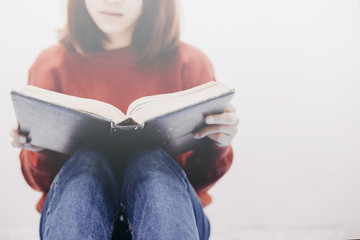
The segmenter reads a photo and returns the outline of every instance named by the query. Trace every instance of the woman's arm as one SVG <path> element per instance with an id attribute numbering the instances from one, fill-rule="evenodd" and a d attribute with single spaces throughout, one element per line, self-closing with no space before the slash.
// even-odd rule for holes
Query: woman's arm
<path id="1" fill-rule="evenodd" d="M 50 186 L 52 181 L 61 167 L 70 156 L 33 146 L 27 137 L 19 133 L 19 127 L 17 123 L 15 123 L 12 128 L 10 134 L 12 137 L 12 146 L 14 147 L 21 148 L 20 155 L 21 169 L 27 183 L 35 190 L 43 192 L 44 194 L 37 205 L 37 210 L 40 212 Z M 30 69 L 28 77 L 28 84 L 49 90 L 61 92 L 59 75 L 57 69 L 59 65 L 57 61 L 59 54 L 54 52 L 54 47 L 42 52 L 38 57 Z"/>
<path id="2" fill-rule="evenodd" d="M 183 167 L 191 183 L 195 189 L 200 198 L 204 207 L 211 203 L 211 197 L 206 193 L 229 169 L 232 163 L 233 159 L 233 151 L 231 146 L 227 146 L 221 147 L 215 144 L 213 140 L 207 139 L 196 149 L 180 155 L 176 158 L 177 162 L 185 163 Z"/>
<path id="3" fill-rule="evenodd" d="M 43 196 L 37 204 L 36 208 L 40 213 L 44 202 L 48 191 L 49 191 L 51 183 L 63 164 L 65 163 L 69 156 L 59 153 L 48 150 L 44 150 L 40 152 L 36 152 L 25 149 L 20 150 L 20 155 L 21 167 L 22 173 L 27 183 L 34 189 L 43 193 Z"/>
<path id="4" fill-rule="evenodd" d="M 17 148 L 21 148 L 20 155 L 21 169 L 24 177 L 27 183 L 35 190 L 43 192 L 43 196 L 38 203 L 36 208 L 40 212 L 46 197 L 47 192 L 48 192 L 52 181 L 57 173 L 68 158 L 68 156 L 64 154 L 58 153 L 31 145 L 26 136 L 19 133 L 19 125 L 15 122 L 10 133 L 13 139 L 11 145 Z"/>
<path id="5" fill-rule="evenodd" d="M 208 205 L 211 201 L 211 197 L 207 194 L 207 190 L 213 186 L 229 169 L 233 160 L 233 151 L 231 145 L 232 140 L 236 133 L 239 121 L 236 114 L 236 110 L 233 106 L 229 105 L 224 113 L 220 114 L 207 116 L 206 121 L 207 126 L 202 129 L 193 136 L 196 138 L 206 138 L 200 146 L 194 150 L 183 154 L 176 158 L 177 162 L 183 167 L 190 181 L 200 197 L 204 206 Z M 215 81 L 215 76 L 213 67 L 210 61 L 202 52 L 195 48 L 188 45 L 184 45 L 183 53 L 186 60 L 183 67 L 182 77 L 185 88 L 189 88 L 211 81 Z"/>
<path id="6" fill-rule="evenodd" d="M 208 126 L 202 129 L 193 136 L 197 139 L 207 137 L 203 144 L 196 150 L 178 157 L 177 161 L 185 163 L 184 169 L 187 174 L 190 181 L 196 190 L 200 197 L 204 206 L 208 205 L 211 201 L 211 197 L 207 194 L 207 190 L 211 187 L 227 172 L 231 165 L 233 158 L 233 152 L 230 144 L 237 131 L 237 126 L 239 121 L 236 115 L 236 109 L 230 105 L 223 114 L 211 115 L 206 118 L 206 122 Z"/>

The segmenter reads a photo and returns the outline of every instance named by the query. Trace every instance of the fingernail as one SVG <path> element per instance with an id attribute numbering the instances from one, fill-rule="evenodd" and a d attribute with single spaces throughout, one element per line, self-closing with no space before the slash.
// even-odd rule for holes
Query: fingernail
<path id="1" fill-rule="evenodd" d="M 210 116 L 206 118 L 205 122 L 208 123 L 213 123 L 214 121 L 214 117 L 212 116 Z"/>
<path id="2" fill-rule="evenodd" d="M 195 133 L 194 135 L 193 133 L 193 136 L 196 140 L 197 139 L 201 136 L 200 135 L 199 133 Z"/>

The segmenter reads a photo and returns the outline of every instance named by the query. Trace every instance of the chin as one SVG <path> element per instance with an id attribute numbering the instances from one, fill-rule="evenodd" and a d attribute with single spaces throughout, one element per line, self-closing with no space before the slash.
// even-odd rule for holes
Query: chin
<path id="1" fill-rule="evenodd" d="M 118 34 L 120 35 L 126 33 L 128 28 L 119 28 L 119 26 L 103 26 L 105 27 L 101 27 L 100 30 L 101 30 L 107 35 L 118 35 Z"/>

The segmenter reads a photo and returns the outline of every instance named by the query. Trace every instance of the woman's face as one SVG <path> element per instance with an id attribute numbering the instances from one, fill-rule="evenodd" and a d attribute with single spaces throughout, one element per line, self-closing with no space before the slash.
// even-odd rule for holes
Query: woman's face
<path id="1" fill-rule="evenodd" d="M 115 35 L 128 34 L 132 34 L 137 21 L 142 14 L 143 6 L 143 0 L 84 0 L 87 9 L 90 15 L 97 26 L 109 37 Z"/>

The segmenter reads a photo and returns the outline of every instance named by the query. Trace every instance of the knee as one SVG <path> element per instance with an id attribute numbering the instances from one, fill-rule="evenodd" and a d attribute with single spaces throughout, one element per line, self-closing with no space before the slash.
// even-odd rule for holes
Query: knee
<path id="1" fill-rule="evenodd" d="M 139 172 L 163 171 L 166 170 L 171 169 L 174 171 L 180 171 L 182 170 L 172 157 L 167 154 L 163 149 L 157 146 L 150 145 L 139 149 L 131 154 L 129 158 L 129 167 L 133 170 Z"/>
<path id="2" fill-rule="evenodd" d="M 63 182 L 66 178 L 68 180 L 85 181 L 91 183 L 107 181 L 115 181 L 115 178 L 105 155 L 99 150 L 89 147 L 82 147 L 73 154 L 70 158 L 64 165 L 58 174 L 57 178 L 61 178 Z"/>
<path id="3" fill-rule="evenodd" d="M 110 167 L 109 166 L 108 161 L 105 155 L 101 151 L 90 147 L 86 146 L 77 150 L 72 156 L 69 160 L 69 165 L 74 168 L 81 170 L 99 170 Z"/>
<path id="4" fill-rule="evenodd" d="M 129 163 L 125 172 L 125 179 L 132 179 L 131 183 L 138 182 L 143 182 L 148 179 L 161 179 L 172 178 L 176 177 L 182 180 L 186 175 L 185 173 L 172 157 L 167 154 L 164 150 L 159 147 L 155 146 L 147 146 L 136 151 L 131 154 L 129 158 Z"/>
<path id="5" fill-rule="evenodd" d="M 167 154 L 159 147 L 150 145 L 152 146 L 147 146 L 143 148 L 138 149 L 131 154 L 129 158 L 129 166 L 133 168 L 139 168 L 138 170 L 153 168 L 153 169 L 158 168 L 163 165 L 165 164 L 165 159 L 168 158 Z"/>
<path id="6" fill-rule="evenodd" d="M 138 150 L 131 155 L 129 159 L 130 162 L 126 169 L 121 187 L 121 202 L 126 205 L 130 204 L 131 205 L 136 202 L 141 205 L 145 199 L 151 199 L 157 202 L 165 201 L 163 200 L 168 198 L 171 202 L 171 196 L 183 196 L 188 194 L 188 187 L 186 179 L 186 174 L 173 158 L 171 158 L 168 154 L 158 147 L 151 146 Z"/>

